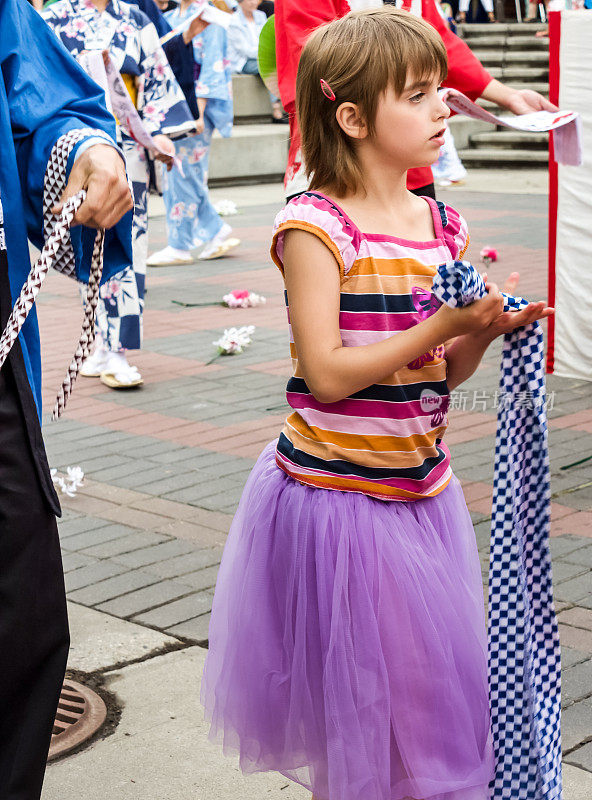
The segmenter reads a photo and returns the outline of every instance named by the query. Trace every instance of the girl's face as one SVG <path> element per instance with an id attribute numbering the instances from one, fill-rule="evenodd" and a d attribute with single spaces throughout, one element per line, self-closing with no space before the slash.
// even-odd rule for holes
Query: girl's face
<path id="1" fill-rule="evenodd" d="M 405 169 L 429 166 L 438 159 L 440 149 L 444 142 L 445 121 L 450 115 L 450 111 L 446 105 L 438 96 L 439 81 L 436 77 L 423 81 L 417 81 L 413 76 L 409 76 L 403 92 L 398 97 L 391 86 L 383 95 L 378 102 L 374 136 L 367 140 L 367 145 L 377 150 L 377 154 Z"/>

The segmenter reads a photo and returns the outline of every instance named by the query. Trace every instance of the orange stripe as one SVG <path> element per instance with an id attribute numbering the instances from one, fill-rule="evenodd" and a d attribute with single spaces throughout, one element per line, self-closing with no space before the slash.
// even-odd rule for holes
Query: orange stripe
<path id="1" fill-rule="evenodd" d="M 370 256 L 356 259 L 347 276 L 347 284 L 355 276 L 359 277 L 364 276 L 374 278 L 374 292 L 378 288 L 376 279 L 387 278 L 395 278 L 413 280 L 417 277 L 430 278 L 430 283 L 436 273 L 436 266 L 427 265 L 414 258 L 378 258 Z"/>
<path id="2" fill-rule="evenodd" d="M 314 235 L 322 241 L 332 253 L 338 263 L 340 274 L 343 277 L 345 270 L 344 262 L 338 247 L 323 229 L 313 224 L 303 221 L 298 221 L 292 220 L 280 225 L 274 234 L 270 251 L 272 259 L 283 275 L 284 273 L 283 263 L 279 258 L 276 251 L 277 245 L 277 241 L 279 234 L 287 230 L 292 230 L 296 229 L 305 231 Z"/>
<path id="3" fill-rule="evenodd" d="M 382 435 L 364 435 L 331 431 L 308 425 L 298 414 L 291 414 L 286 423 L 292 429 L 287 436 L 297 448 L 324 460 L 338 458 L 371 467 L 385 467 L 385 454 L 397 452 L 403 466 L 418 466 L 427 458 L 436 456 L 435 441 L 445 433 L 446 426 L 438 427 L 425 434 L 415 434 L 405 437 Z M 418 455 L 412 461 L 403 457 L 402 453 L 413 456 Z M 356 451 L 353 460 L 351 451 Z M 333 449 L 327 453 L 328 447 Z"/>

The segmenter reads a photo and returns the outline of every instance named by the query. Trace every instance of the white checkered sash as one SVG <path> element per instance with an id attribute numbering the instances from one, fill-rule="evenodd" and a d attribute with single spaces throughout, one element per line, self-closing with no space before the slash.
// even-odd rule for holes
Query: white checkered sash
<path id="1" fill-rule="evenodd" d="M 75 276 L 75 257 L 70 238 L 70 229 L 76 213 L 86 197 L 86 192 L 82 190 L 65 202 L 59 216 L 51 214 L 51 209 L 61 196 L 66 185 L 66 165 L 74 145 L 91 133 L 111 141 L 104 133 L 79 128 L 61 137 L 53 148 L 48 165 L 44 188 L 44 229 L 45 243 L 39 258 L 33 266 L 17 299 L 0 340 L 0 368 L 8 356 L 32 307 L 50 268 L 55 268 L 67 275 Z M 52 415 L 53 420 L 59 418 L 63 412 L 82 363 L 88 356 L 94 340 L 95 320 L 103 262 L 104 231 L 100 230 L 95 236 L 82 329 L 73 357 L 58 393 Z"/>
<path id="2" fill-rule="evenodd" d="M 544 344 L 541 325 L 535 322 L 504 335 L 502 356 L 495 457 L 488 601 L 488 673 L 492 731 L 496 758 L 496 774 L 489 788 L 493 800 L 561 800 L 562 787 L 560 722 L 561 694 L 560 642 L 552 592 L 552 572 L 549 545 L 550 521 L 550 488 L 544 365 Z M 432 288 L 436 299 L 453 307 L 463 306 L 486 295 L 485 283 L 479 273 L 469 262 L 450 262 L 439 267 Z M 524 299 L 504 294 L 504 310 L 518 310 L 528 305 Z"/>

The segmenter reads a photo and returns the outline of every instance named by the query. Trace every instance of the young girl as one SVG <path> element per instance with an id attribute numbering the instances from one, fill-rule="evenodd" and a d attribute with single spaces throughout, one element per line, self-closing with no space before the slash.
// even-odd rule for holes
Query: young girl
<path id="1" fill-rule="evenodd" d="M 297 100 L 304 158 L 311 174 L 311 190 L 294 198 L 276 218 L 271 256 L 285 275 L 295 376 L 289 381 L 287 399 L 293 410 L 279 438 L 264 450 L 249 479 L 230 532 L 216 587 L 202 694 L 213 737 L 222 739 L 225 750 L 239 750 L 242 771 L 277 770 L 313 791 L 316 800 L 486 800 L 495 768 L 489 718 L 483 590 L 476 540 L 459 482 L 453 475 L 444 436 L 449 392 L 474 373 L 488 344 L 501 333 L 551 313 L 541 302 L 513 314 L 503 312 L 499 288 L 487 282 L 488 295 L 464 308 L 431 310 L 429 292 L 438 264 L 462 258 L 469 242 L 465 222 L 452 208 L 406 191 L 406 169 L 436 161 L 449 111 L 436 92 L 448 69 L 442 40 L 430 25 L 406 12 L 387 8 L 353 13 L 313 33 L 303 51 L 298 71 Z"/>

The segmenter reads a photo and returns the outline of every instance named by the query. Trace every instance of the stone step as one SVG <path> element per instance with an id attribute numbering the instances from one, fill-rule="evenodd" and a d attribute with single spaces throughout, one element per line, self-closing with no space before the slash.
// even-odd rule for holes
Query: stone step
<path id="1" fill-rule="evenodd" d="M 210 185 L 229 185 L 270 182 L 282 179 L 286 168 L 289 140 L 289 125 L 253 124 L 235 126 L 231 137 L 224 139 L 216 132 L 212 140 L 210 160 L 209 181 Z"/>
<path id="2" fill-rule="evenodd" d="M 542 51 L 548 52 L 548 39 L 532 36 L 517 36 L 498 35 L 471 37 L 466 35 L 463 40 L 473 49 L 500 49 L 505 48 L 525 50 L 537 52 Z"/>
<path id="3" fill-rule="evenodd" d="M 548 152 L 537 150 L 503 150 L 495 148 L 487 149 L 467 149 L 459 151 L 459 155 L 465 166 L 469 169 L 473 167 L 530 168 L 546 168 L 548 164 Z"/>
<path id="4" fill-rule="evenodd" d="M 527 68 L 541 68 L 548 71 L 549 61 L 548 51 L 544 50 L 540 52 L 536 51 L 513 51 L 509 49 L 493 50 L 480 50 L 475 49 L 472 53 L 486 66 L 502 66 L 511 67 L 521 65 Z"/>
<path id="5" fill-rule="evenodd" d="M 518 67 L 515 66 L 489 67 L 485 61 L 484 65 L 493 77 L 505 83 L 520 81 L 521 83 L 528 84 L 536 82 L 544 82 L 548 81 L 548 67 Z"/>
<path id="6" fill-rule="evenodd" d="M 267 90 L 258 76 L 250 75 L 233 75 L 232 80 L 234 111 L 234 122 L 239 125 L 257 122 L 269 122 L 271 118 L 271 101 Z"/>
<path id="7" fill-rule="evenodd" d="M 504 34 L 512 36 L 519 35 L 534 35 L 538 30 L 544 31 L 548 26 L 542 23 L 514 23 L 499 23 L 495 24 L 487 23 L 468 23 L 457 26 L 459 34 L 462 38 L 466 37 L 472 39 L 481 36 L 500 35 Z"/>
<path id="8" fill-rule="evenodd" d="M 540 133 L 513 131 L 505 129 L 487 132 L 476 133 L 469 136 L 469 147 L 472 149 L 524 149 L 541 150 L 548 151 L 549 137 L 548 133 Z"/>

